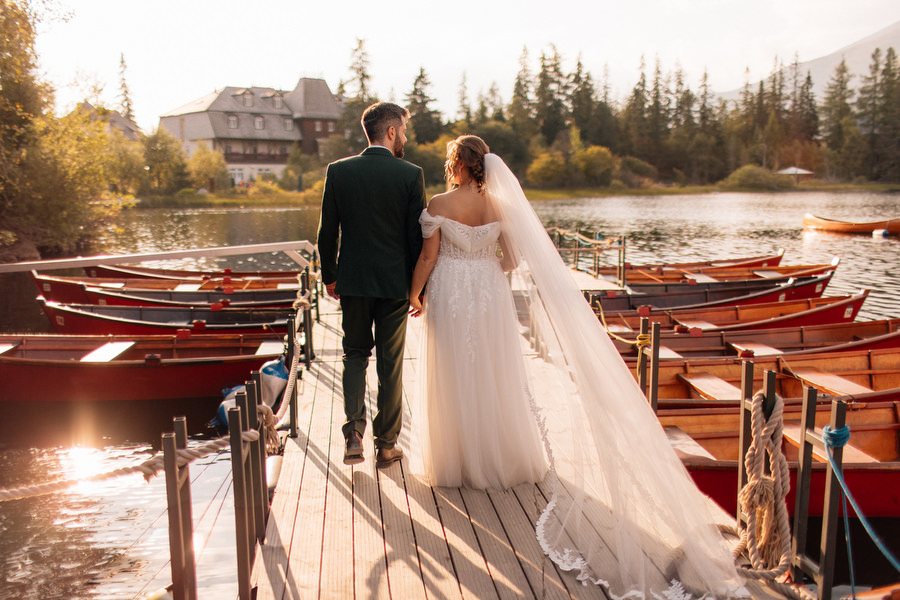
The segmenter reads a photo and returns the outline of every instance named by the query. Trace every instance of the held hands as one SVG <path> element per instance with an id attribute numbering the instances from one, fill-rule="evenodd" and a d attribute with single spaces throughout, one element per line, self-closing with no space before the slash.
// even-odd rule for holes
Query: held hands
<path id="1" fill-rule="evenodd" d="M 325 285 L 326 291 L 329 296 L 337 300 L 341 297 L 335 293 L 336 282 Z"/>
<path id="2" fill-rule="evenodd" d="M 422 315 L 423 311 L 423 304 L 424 294 L 420 295 L 410 295 L 410 308 L 409 315 L 413 317 L 418 317 Z"/>

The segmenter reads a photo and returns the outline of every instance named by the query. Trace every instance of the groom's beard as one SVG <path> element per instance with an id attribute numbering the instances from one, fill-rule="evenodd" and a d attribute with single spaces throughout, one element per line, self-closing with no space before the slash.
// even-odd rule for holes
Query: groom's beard
<path id="1" fill-rule="evenodd" d="M 402 141 L 401 143 L 399 139 L 394 141 L 393 153 L 395 157 L 400 158 L 404 158 L 404 147 Z"/>

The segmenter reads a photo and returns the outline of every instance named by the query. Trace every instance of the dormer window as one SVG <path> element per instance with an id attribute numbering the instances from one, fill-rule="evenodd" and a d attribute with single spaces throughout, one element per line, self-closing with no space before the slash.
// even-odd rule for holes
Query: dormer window
<path id="1" fill-rule="evenodd" d="M 273 97 L 274 107 L 277 109 L 283 108 L 284 104 L 283 100 L 283 96 L 277 95 Z"/>
<path id="2" fill-rule="evenodd" d="M 247 91 L 242 95 L 243 99 L 243 107 L 253 107 L 253 96 L 251 92 Z"/>
<path id="3" fill-rule="evenodd" d="M 265 122 L 264 117 L 260 116 L 256 116 L 254 119 L 254 127 L 259 130 L 264 129 L 265 125 Z"/>
<path id="4" fill-rule="evenodd" d="M 231 129 L 237 129 L 238 127 L 238 117 L 235 115 L 229 115 L 228 118 L 228 128 Z"/>

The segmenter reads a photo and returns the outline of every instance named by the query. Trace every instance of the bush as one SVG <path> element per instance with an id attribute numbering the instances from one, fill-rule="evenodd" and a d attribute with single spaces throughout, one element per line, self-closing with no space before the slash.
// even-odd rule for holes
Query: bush
<path id="1" fill-rule="evenodd" d="M 621 159 L 620 168 L 628 171 L 633 174 L 647 179 L 656 180 L 658 179 L 658 171 L 654 166 L 644 161 L 632 156 L 626 156 Z"/>
<path id="2" fill-rule="evenodd" d="M 736 170 L 718 184 L 721 189 L 730 190 L 767 190 L 771 191 L 794 188 L 794 181 L 788 176 L 778 175 L 762 167 L 754 165 L 745 165 Z"/>
<path id="3" fill-rule="evenodd" d="M 572 159 L 578 173 L 588 184 L 593 185 L 605 186 L 609 185 L 615 165 L 615 160 L 612 154 L 607 148 L 599 146 L 592 146 L 578 150 L 573 153 Z"/>
<path id="4" fill-rule="evenodd" d="M 538 155 L 527 169 L 527 179 L 530 184 L 539 188 L 547 188 L 560 187 L 566 183 L 567 175 L 567 171 L 565 159 L 561 152 L 546 152 Z"/>

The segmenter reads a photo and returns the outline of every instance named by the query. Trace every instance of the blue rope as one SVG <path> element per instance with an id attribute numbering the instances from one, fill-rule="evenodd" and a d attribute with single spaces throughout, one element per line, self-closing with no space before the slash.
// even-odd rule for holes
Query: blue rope
<path id="1" fill-rule="evenodd" d="M 833 430 L 826 425 L 823 429 L 823 438 L 825 442 L 827 459 L 842 489 L 844 496 L 850 503 L 869 536 L 878 548 L 899 574 L 900 572 L 900 562 L 894 557 L 866 519 L 849 490 L 844 480 L 842 470 L 836 465 L 831 451 L 831 447 L 843 447 L 850 438 L 850 430 L 848 426 Z M 845 508 L 845 521 L 848 517 Z M 848 542 L 848 558 L 850 556 Z M 852 561 L 850 565 L 852 575 Z M 849 529 L 845 523 L 845 529 Z"/>

